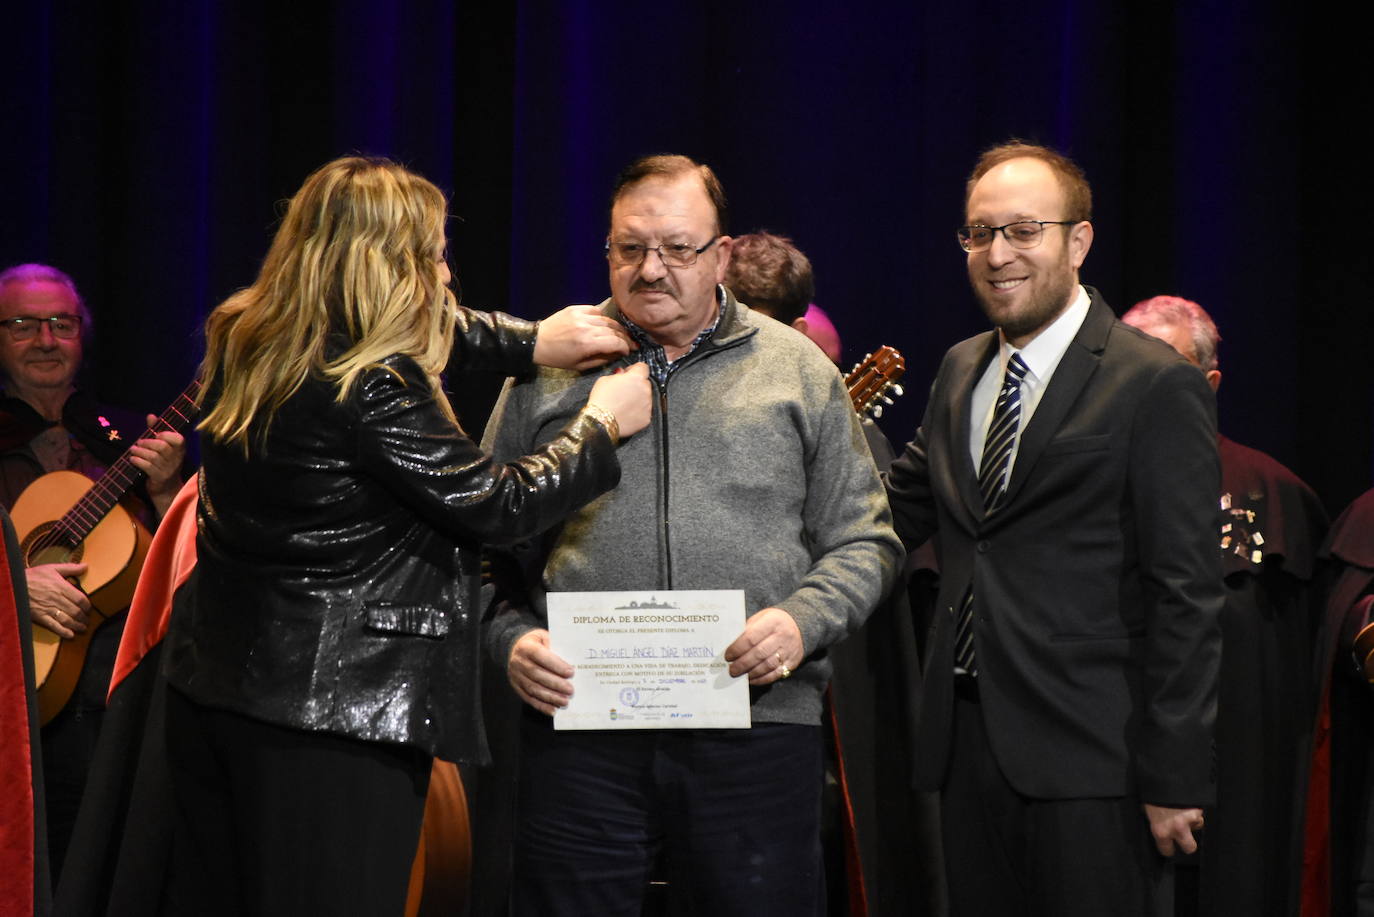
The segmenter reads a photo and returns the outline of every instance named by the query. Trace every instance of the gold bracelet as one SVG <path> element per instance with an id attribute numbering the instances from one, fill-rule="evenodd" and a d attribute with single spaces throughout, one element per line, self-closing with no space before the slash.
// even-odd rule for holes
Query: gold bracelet
<path id="1" fill-rule="evenodd" d="M 612 441 L 613 445 L 618 445 L 620 441 L 620 434 L 618 422 L 614 414 L 600 405 L 588 402 L 583 409 L 603 426 Z"/>

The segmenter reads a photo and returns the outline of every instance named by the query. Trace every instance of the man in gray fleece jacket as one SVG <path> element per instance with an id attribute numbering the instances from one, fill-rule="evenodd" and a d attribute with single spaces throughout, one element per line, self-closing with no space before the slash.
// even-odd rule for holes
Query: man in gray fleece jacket
<path id="1" fill-rule="evenodd" d="M 489 649 L 525 703 L 513 902 L 514 914 L 639 914 L 653 859 L 664 852 L 671 893 L 687 913 L 822 913 L 819 817 L 822 768 L 821 706 L 831 669 L 826 649 L 860 626 L 894 580 L 902 551 L 856 416 L 838 372 L 804 335 L 746 309 L 721 285 L 732 243 L 723 230 L 724 196 L 711 170 L 679 155 L 640 159 L 621 174 L 613 198 L 607 249 L 612 296 L 601 308 L 627 325 L 659 390 L 652 426 L 620 445 L 620 487 L 586 506 L 524 553 L 529 595 L 503 604 L 489 627 Z M 732 675 L 749 678 L 752 728 L 745 730 L 553 731 L 548 716 L 565 704 L 578 683 L 572 667 L 549 649 L 543 598 L 548 591 L 689 590 L 743 589 L 748 617 L 744 631 L 724 653 Z M 489 425 L 486 444 L 496 457 L 527 453 L 582 404 L 598 373 L 542 371 L 507 387 Z"/>

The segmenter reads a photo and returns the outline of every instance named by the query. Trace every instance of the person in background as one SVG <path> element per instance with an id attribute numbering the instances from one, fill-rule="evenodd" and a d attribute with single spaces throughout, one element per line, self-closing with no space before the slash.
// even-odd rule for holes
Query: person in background
<path id="1" fill-rule="evenodd" d="M 799 323 L 794 326 L 818 345 L 831 361 L 839 365 L 841 361 L 842 349 L 842 341 L 838 330 L 826 312 L 818 305 L 810 303 Z"/>
<path id="2" fill-rule="evenodd" d="M 1329 521 L 1317 495 L 1292 472 L 1266 454 L 1218 436 L 1222 480 L 1218 540 L 1227 589 L 1221 620 L 1223 648 L 1217 711 L 1217 803 L 1209 813 L 1206 838 L 1199 851 L 1200 873 L 1190 867 L 1178 869 L 1178 915 L 1281 917 L 1292 912 L 1300 863 L 1293 797 L 1311 711 L 1305 693 L 1297 689 L 1308 682 L 1321 599 L 1314 585 L 1316 557 Z M 1214 392 L 1220 387 L 1219 334 L 1211 316 L 1196 302 L 1174 296 L 1156 296 L 1134 305 L 1121 320 L 1165 342 L 1202 371 Z"/>
<path id="3" fill-rule="evenodd" d="M 75 471 L 96 482 L 127 450 L 130 462 L 145 476 L 125 501 L 139 522 L 152 531 L 181 484 L 186 442 L 181 434 L 167 429 L 144 439 L 139 436 L 157 417 L 137 415 L 105 403 L 79 385 L 84 351 L 92 333 L 91 313 L 70 276 L 53 266 L 21 263 L 0 273 L 0 462 L 0 505 L 9 511 L 32 484 L 51 471 Z M 124 608 L 103 609 L 108 618 L 93 615 L 90 600 L 74 581 L 88 570 L 86 562 L 33 564 L 24 570 L 32 624 L 67 640 L 89 636 L 80 673 L 70 700 L 41 730 L 49 850 L 54 884 L 59 879 L 100 729 L 110 677 L 125 620 Z M 50 521 L 60 519 L 69 505 L 54 506 Z"/>
<path id="4" fill-rule="evenodd" d="M 1298 912 L 1305 917 L 1371 917 L 1374 913 L 1374 737 L 1374 553 L 1374 490 L 1368 490 L 1346 507 L 1334 520 L 1321 551 L 1325 607 L 1318 631 L 1310 703 L 1311 725 L 1303 747 L 1310 751 L 1303 776 L 1302 869 Z"/>
<path id="5" fill-rule="evenodd" d="M 811 302 L 814 292 L 814 276 L 810 260 L 789 238 L 764 231 L 736 237 L 724 282 L 740 303 L 795 329 L 814 342 L 832 362 L 838 365 L 841 349 L 839 332 L 823 310 Z M 891 445 L 871 418 L 864 416 L 861 421 L 866 439 L 879 470 L 885 471 L 895 456 Z"/>
<path id="6" fill-rule="evenodd" d="M 814 296 L 814 280 L 811 262 L 787 237 L 761 231 L 735 237 L 724 281 L 740 302 L 786 325 L 797 328 Z"/>

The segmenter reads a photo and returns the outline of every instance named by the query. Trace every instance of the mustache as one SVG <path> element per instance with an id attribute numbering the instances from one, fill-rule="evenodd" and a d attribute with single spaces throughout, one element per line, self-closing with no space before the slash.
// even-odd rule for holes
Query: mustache
<path id="1" fill-rule="evenodd" d="M 633 281 L 629 291 L 632 293 L 647 291 L 660 292 L 672 294 L 674 291 L 665 277 L 651 282 L 647 282 L 642 279 L 637 279 Z"/>

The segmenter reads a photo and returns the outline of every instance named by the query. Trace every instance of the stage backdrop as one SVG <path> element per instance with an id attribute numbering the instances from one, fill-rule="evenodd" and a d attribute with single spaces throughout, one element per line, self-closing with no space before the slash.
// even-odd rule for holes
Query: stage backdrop
<path id="1" fill-rule="evenodd" d="M 15 5 L 6 12 L 0 262 L 48 261 L 75 276 L 98 319 L 90 383 L 111 399 L 158 411 L 183 387 L 200 357 L 199 325 L 209 307 L 253 278 L 283 201 L 314 166 L 351 150 L 394 156 L 452 192 L 452 255 L 466 302 L 537 317 L 560 305 L 605 297 L 606 194 L 617 169 L 641 153 L 682 151 L 714 166 L 731 197 L 730 230 L 769 229 L 791 235 L 817 266 L 817 297 L 843 331 L 847 364 L 882 342 L 906 352 L 910 390 L 883 422 L 892 440 L 909 439 L 940 356 L 951 343 L 986 326 L 969 294 L 953 230 L 961 221 L 962 181 L 980 149 L 1014 135 L 1059 146 L 1084 164 L 1096 192 L 1096 241 L 1083 273 L 1119 311 L 1156 292 L 1181 293 L 1207 306 L 1223 331 L 1221 427 L 1235 438 L 1273 453 L 1312 483 L 1334 510 L 1370 485 L 1374 424 L 1367 360 L 1374 303 L 1360 173 L 1367 156 L 1349 143 L 1367 108 L 1369 81 L 1355 34 L 1321 5 L 1267 0 L 1139 4 L 1068 0 L 1037 3 L 746 3 L 711 0 L 694 4 L 373 2 L 303 3 L 168 0 L 160 3 Z M 480 425 L 493 382 L 454 374 L 469 425 Z"/>

